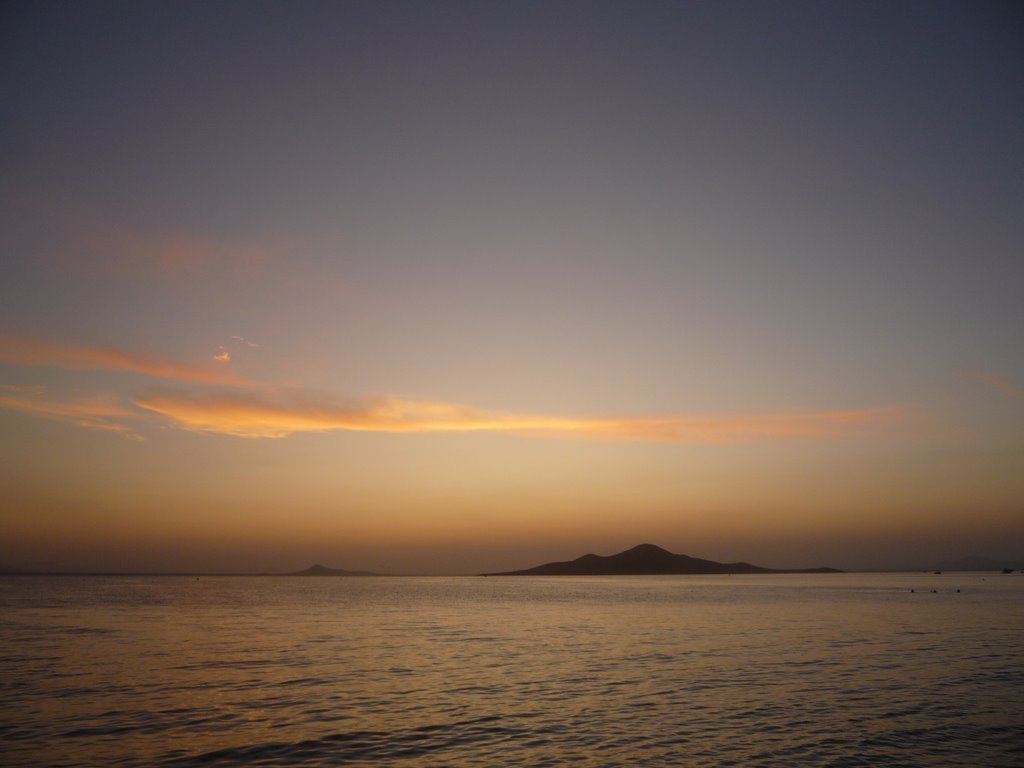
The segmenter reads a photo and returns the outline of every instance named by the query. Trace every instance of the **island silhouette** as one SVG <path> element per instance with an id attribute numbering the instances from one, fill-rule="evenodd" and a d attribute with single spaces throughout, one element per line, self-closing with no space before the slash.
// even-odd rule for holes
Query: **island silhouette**
<path id="1" fill-rule="evenodd" d="M 972 555 L 955 560 L 942 561 L 931 570 L 940 571 L 999 571 L 1024 569 L 1024 561 L 1009 559 L 1000 559 L 976 555 Z"/>
<path id="2" fill-rule="evenodd" d="M 351 571 L 340 569 L 330 568 L 319 564 L 315 564 L 304 570 L 283 574 L 287 576 L 374 576 L 379 574 L 368 571 Z"/>
<path id="3" fill-rule="evenodd" d="M 722 563 L 681 554 L 675 554 L 653 544 L 641 544 L 617 554 L 606 556 L 587 554 L 571 561 L 553 562 L 526 569 L 506 572 L 480 574 L 486 576 L 572 575 L 590 575 L 716 574 L 842 573 L 839 569 L 825 567 L 805 569 L 771 569 L 743 562 Z"/>

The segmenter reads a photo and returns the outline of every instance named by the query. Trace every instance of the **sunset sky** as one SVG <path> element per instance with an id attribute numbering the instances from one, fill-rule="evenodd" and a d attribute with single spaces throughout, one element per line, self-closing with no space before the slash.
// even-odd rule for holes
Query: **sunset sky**
<path id="1" fill-rule="evenodd" d="M 693 556 L 778 567 L 913 568 L 971 554 L 1024 558 L 1024 12 L 1015 3 L 863 2 L 34 2 L 3 4 L 0 34 L 0 566 L 66 570 L 298 570 L 312 563 L 389 572 L 462 573 L 517 568 L 650 542 Z"/>

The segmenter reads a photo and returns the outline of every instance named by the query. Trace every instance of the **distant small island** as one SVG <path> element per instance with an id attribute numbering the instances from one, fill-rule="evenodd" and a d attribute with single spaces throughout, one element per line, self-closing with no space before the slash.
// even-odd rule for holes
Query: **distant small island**
<path id="1" fill-rule="evenodd" d="M 662 575 L 685 574 L 695 575 L 722 574 L 843 573 L 838 569 L 832 568 L 790 569 L 770 569 L 743 562 L 723 563 L 672 553 L 653 544 L 642 544 L 611 556 L 588 554 L 571 561 L 546 563 L 529 569 L 506 572 L 481 574 L 485 576 L 576 575 Z"/>
<path id="2" fill-rule="evenodd" d="M 341 569 L 330 568 L 319 564 L 315 564 L 302 571 L 287 573 L 282 575 L 291 576 L 312 576 L 316 577 L 329 576 L 374 576 L 378 574 L 368 571 L 349 571 Z"/>
<path id="3" fill-rule="evenodd" d="M 933 571 L 959 571 L 963 572 L 972 571 L 1004 571 L 1002 572 L 1024 569 L 1024 562 L 1016 560 L 1000 559 L 976 555 L 972 555 L 955 560 L 944 561 L 934 567 Z"/>

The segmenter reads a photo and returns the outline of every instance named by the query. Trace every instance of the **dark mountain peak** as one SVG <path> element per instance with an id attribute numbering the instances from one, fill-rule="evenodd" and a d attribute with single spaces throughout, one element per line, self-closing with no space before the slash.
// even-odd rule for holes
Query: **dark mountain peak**
<path id="1" fill-rule="evenodd" d="M 647 543 L 643 543 L 621 553 L 621 555 L 635 554 L 645 556 L 660 556 L 671 555 L 672 553 L 656 545 Z"/>
<path id="2" fill-rule="evenodd" d="M 658 546 L 644 543 L 614 555 L 604 556 L 588 554 L 571 561 L 549 563 L 524 570 L 491 574 L 486 575 L 629 575 L 660 574 L 728 574 L 838 572 L 834 569 L 774 570 L 740 562 L 725 564 L 670 552 Z"/>

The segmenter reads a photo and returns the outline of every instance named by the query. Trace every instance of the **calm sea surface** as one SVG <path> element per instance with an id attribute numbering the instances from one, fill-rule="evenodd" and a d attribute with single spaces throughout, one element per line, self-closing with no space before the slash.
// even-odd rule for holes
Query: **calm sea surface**
<path id="1" fill-rule="evenodd" d="M 0 764 L 7 766 L 281 765 L 484 766 L 1024 766 L 1024 576 L 992 574 L 526 578 L 0 577 Z"/>

